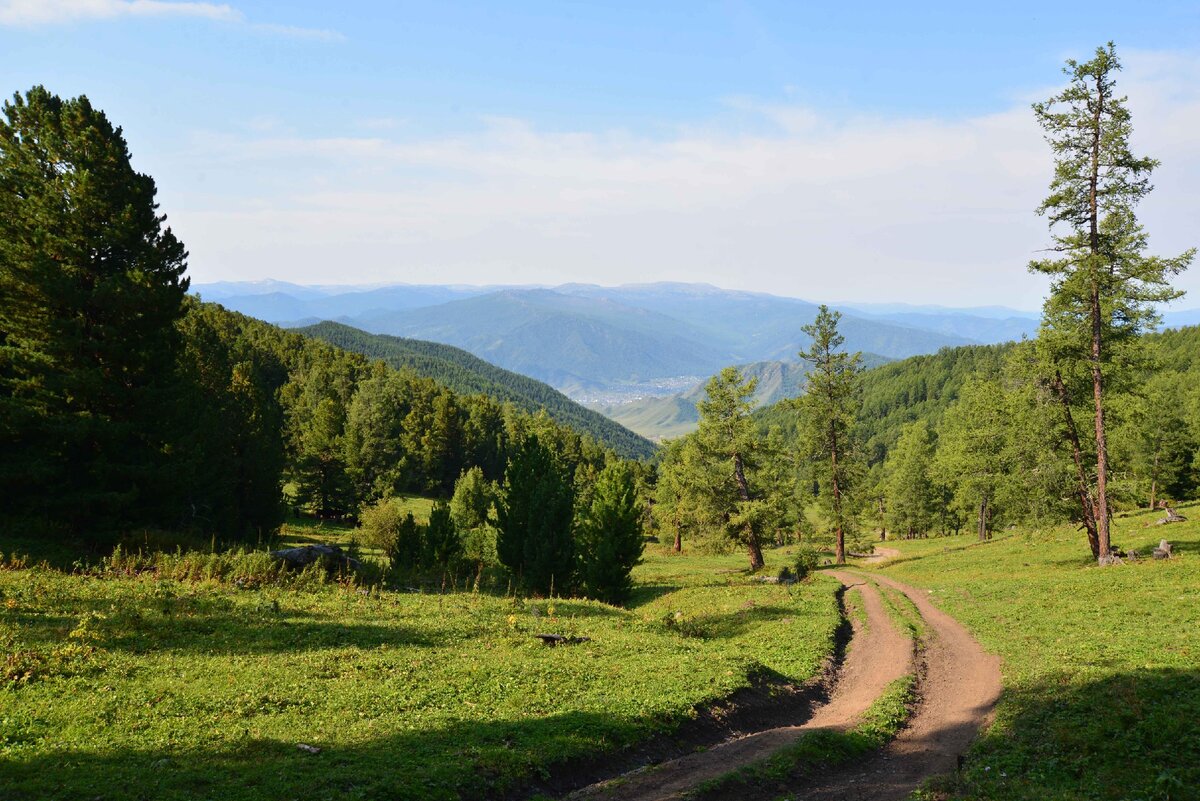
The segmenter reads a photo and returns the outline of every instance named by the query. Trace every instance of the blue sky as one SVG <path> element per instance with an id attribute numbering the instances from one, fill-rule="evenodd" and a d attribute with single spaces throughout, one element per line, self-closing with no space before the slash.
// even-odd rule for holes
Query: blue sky
<path id="1" fill-rule="evenodd" d="M 1200 122 L 1200 4 L 1163 2 L 1136 9 L 1130 3 L 484 3 L 174 2 L 159 0 L 0 0 L 0 69 L 8 94 L 40 82 L 61 95 L 87 94 L 126 130 L 137 167 L 156 177 L 164 210 L 191 250 L 194 281 L 275 278 L 304 282 L 515 282 L 693 280 L 815 298 L 1036 306 L 1045 288 L 1022 267 L 1045 238 L 1045 224 L 1032 214 L 1049 178 L 1049 159 L 1028 114 L 1028 102 L 1054 90 L 1063 60 L 1115 38 L 1127 64 L 1121 86 L 1130 94 L 1139 146 L 1165 161 L 1144 215 L 1156 246 L 1175 251 L 1197 240 L 1194 187 L 1200 168 L 1191 133 Z"/>

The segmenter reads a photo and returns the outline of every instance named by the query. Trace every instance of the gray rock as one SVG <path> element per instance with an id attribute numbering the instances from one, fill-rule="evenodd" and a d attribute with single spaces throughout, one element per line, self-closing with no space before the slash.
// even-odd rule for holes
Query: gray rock
<path id="1" fill-rule="evenodd" d="M 322 564 L 327 571 L 332 572 L 358 571 L 362 567 L 359 561 L 348 556 L 339 546 L 326 544 L 317 544 L 272 551 L 271 555 L 287 564 L 290 569 L 301 569 L 315 563 Z"/>

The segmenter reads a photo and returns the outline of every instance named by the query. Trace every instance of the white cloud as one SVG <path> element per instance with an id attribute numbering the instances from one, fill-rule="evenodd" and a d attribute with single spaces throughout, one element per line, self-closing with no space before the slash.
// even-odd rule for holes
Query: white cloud
<path id="1" fill-rule="evenodd" d="M 323 41 L 344 41 L 345 36 L 335 31 L 274 24 L 248 22 L 242 12 L 228 4 L 179 0 L 0 0 L 0 25 L 27 27 L 132 17 L 157 17 L 198 18 L 244 25 L 253 30 L 282 37 Z"/>
<path id="2" fill-rule="evenodd" d="M 0 5 L 0 24 L 11 25 L 41 25 L 123 17 L 146 17 L 159 16 L 198 17 L 216 20 L 241 21 L 242 15 L 229 5 L 204 2 L 169 2 L 165 0 L 4 0 Z"/>
<path id="3" fill-rule="evenodd" d="M 228 187 L 214 196 L 187 196 L 171 217 L 190 248 L 195 279 L 278 277 L 302 281 L 618 282 L 660 279 L 697 280 L 808 297 L 1037 306 L 1045 285 L 1025 271 L 1026 262 L 1048 241 L 1044 220 L 1033 214 L 1050 179 L 1050 154 L 1025 102 L 1001 112 L 964 119 L 835 118 L 815 109 L 743 102 L 744 109 L 769 121 L 769 133 L 739 134 L 694 130 L 659 139 L 622 132 L 546 132 L 518 120 L 491 119 L 480 133 L 432 138 L 256 136 L 199 136 L 188 157 L 191 169 L 204 174 L 206 189 Z M 1200 176 L 1200 159 L 1189 133 L 1200 126 L 1200 60 L 1193 56 L 1129 53 L 1121 88 L 1130 94 L 1138 148 L 1163 160 L 1156 192 L 1142 214 L 1160 252 L 1177 252 L 1199 239 L 1200 199 L 1192 189 Z M 1190 276 L 1183 284 L 1200 290 L 1200 276 Z"/>

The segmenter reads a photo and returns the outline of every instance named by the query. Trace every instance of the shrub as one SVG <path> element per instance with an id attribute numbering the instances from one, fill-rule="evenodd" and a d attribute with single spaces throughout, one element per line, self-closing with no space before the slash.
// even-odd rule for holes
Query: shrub
<path id="1" fill-rule="evenodd" d="M 795 575 L 797 581 L 803 581 L 819 566 L 819 555 L 816 550 L 808 546 L 802 546 L 797 551 L 795 555 L 794 566 Z"/>

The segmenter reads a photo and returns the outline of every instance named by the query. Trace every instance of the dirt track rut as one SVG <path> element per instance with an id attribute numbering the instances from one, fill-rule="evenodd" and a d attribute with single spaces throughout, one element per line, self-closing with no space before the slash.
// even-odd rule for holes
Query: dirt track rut
<path id="1" fill-rule="evenodd" d="M 905 798 L 926 777 L 951 771 L 976 735 L 990 720 L 1000 689 L 999 659 L 984 652 L 959 623 L 933 606 L 925 592 L 873 573 L 869 577 L 910 597 L 928 626 L 922 654 L 922 700 L 908 726 L 888 747 L 860 762 L 823 771 L 789 790 L 802 799 L 866 801 L 894 801 Z M 866 627 L 854 622 L 854 634 L 828 701 L 813 708 L 793 725 L 768 729 L 731 740 L 714 747 L 585 788 L 570 795 L 569 799 L 620 799 L 624 801 L 665 801 L 678 798 L 698 785 L 766 757 L 817 728 L 849 729 L 891 682 L 913 669 L 913 643 L 895 629 L 877 590 L 865 574 L 839 570 L 831 574 L 860 598 L 866 613 Z M 742 789 L 738 791 L 738 799 L 753 798 Z M 778 788 L 772 788 L 770 797 L 778 796 Z"/>

